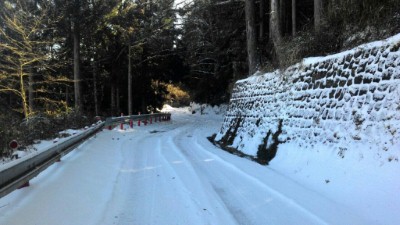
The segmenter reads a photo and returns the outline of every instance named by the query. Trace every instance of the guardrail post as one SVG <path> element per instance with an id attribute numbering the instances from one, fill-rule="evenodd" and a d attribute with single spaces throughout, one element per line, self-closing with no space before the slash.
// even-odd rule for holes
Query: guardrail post
<path id="1" fill-rule="evenodd" d="M 138 122 L 138 126 L 140 126 L 141 122 L 139 118 Z"/>
<path id="2" fill-rule="evenodd" d="M 131 119 L 129 120 L 130 128 L 133 128 L 133 120 Z"/>
<path id="3" fill-rule="evenodd" d="M 120 127 L 121 130 L 123 130 L 123 122 L 121 122 Z M 125 114 L 121 113 L 121 117 L 125 116 L 123 115 Z"/>
<path id="4" fill-rule="evenodd" d="M 18 188 L 19 189 L 26 188 L 24 187 L 29 187 L 30 186 L 30 182 L 28 180 L 27 182 L 23 184 L 23 185 Z"/>
<path id="5" fill-rule="evenodd" d="M 105 122 L 106 126 L 108 123 L 108 129 L 111 130 L 112 130 L 112 123 L 110 122 L 111 118 L 106 118 L 106 124 Z"/>

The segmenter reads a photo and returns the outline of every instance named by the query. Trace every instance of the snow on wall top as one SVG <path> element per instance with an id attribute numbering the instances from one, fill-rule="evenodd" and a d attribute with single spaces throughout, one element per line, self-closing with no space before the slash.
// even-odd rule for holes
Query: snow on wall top
<path id="1" fill-rule="evenodd" d="M 323 57 L 311 57 L 303 59 L 302 65 L 308 65 L 321 62 L 328 60 L 334 59 L 341 58 L 347 55 L 355 54 L 355 52 L 368 50 L 369 49 L 377 48 L 381 48 L 385 46 L 388 47 L 398 44 L 400 41 L 400 34 L 396 35 L 384 40 L 372 42 L 364 44 L 361 45 L 353 49 L 342 52 L 335 54 Z"/>
<path id="2" fill-rule="evenodd" d="M 336 151 L 338 156 L 343 157 L 355 148 L 369 149 L 381 158 L 386 157 L 390 161 L 398 161 L 400 145 L 400 34 L 385 40 L 369 43 L 341 53 L 329 56 L 308 58 L 282 72 L 278 71 L 264 74 L 257 74 L 236 83 L 221 131 L 215 139 L 220 141 L 230 128 L 236 125 L 237 118 L 243 118 L 232 146 L 245 153 L 256 156 L 258 146 L 269 130 L 273 132 L 277 129 L 279 120 L 283 120 L 283 132 L 279 139 L 287 143 L 294 144 L 301 149 L 314 147 L 321 144 L 330 146 Z"/>

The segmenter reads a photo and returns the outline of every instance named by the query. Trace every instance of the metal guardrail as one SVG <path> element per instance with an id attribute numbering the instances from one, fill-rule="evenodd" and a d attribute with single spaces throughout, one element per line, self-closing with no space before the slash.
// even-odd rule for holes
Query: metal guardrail
<path id="1" fill-rule="evenodd" d="M 135 120 L 140 120 L 144 121 L 154 119 L 154 122 L 159 121 L 165 121 L 170 120 L 172 114 L 166 113 L 159 113 L 157 114 L 149 114 L 129 116 L 108 118 L 107 117 L 106 121 L 96 125 L 90 129 L 67 140 L 59 143 L 56 145 L 42 151 L 37 154 L 18 159 L 5 165 L 4 169 L 0 170 L 0 198 L 19 188 L 28 182 L 55 162 L 59 161 L 61 157 L 74 149 L 79 145 L 105 127 L 128 122 Z"/>
<path id="2" fill-rule="evenodd" d="M 171 116 L 171 114 L 169 113 L 155 113 L 157 114 L 152 114 L 134 115 L 118 117 L 113 117 L 107 118 L 105 122 L 105 126 L 108 126 L 123 123 L 127 123 L 131 121 L 135 121 L 139 120 L 144 121 L 150 121 L 150 119 L 153 119 L 155 121 L 165 121 L 170 120 Z"/>
<path id="3" fill-rule="evenodd" d="M 0 198 L 4 196 L 23 185 L 48 167 L 53 163 L 57 161 L 64 155 L 75 148 L 85 140 L 89 138 L 105 126 L 103 122 L 88 130 L 56 145 L 42 151 L 37 154 L 23 158 L 18 159 L 5 165 L 5 168 L 0 171 Z"/>

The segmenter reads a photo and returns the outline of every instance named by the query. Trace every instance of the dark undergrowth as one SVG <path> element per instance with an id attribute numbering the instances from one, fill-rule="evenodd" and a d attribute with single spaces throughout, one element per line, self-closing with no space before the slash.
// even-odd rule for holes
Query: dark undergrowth
<path id="1" fill-rule="evenodd" d="M 58 132 L 68 129 L 79 129 L 95 122 L 95 118 L 80 115 L 76 113 L 71 113 L 57 116 L 39 115 L 32 117 L 29 120 L 21 118 L 12 114 L 0 114 L 0 158 L 11 156 L 14 150 L 9 147 L 9 143 L 13 140 L 17 140 L 18 146 L 17 150 L 24 150 L 28 146 L 33 144 L 39 140 L 43 140 L 52 139 L 58 137 L 65 137 L 67 134 L 61 134 Z"/>

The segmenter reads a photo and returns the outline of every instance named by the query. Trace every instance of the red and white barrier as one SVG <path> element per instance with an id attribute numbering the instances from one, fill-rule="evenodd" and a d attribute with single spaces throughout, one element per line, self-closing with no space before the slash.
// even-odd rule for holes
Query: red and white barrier
<path id="1" fill-rule="evenodd" d="M 105 127 L 109 129 L 110 130 L 114 129 L 119 123 L 119 128 L 120 130 L 124 130 L 124 124 L 129 124 L 130 128 L 133 128 L 134 124 L 133 125 L 134 121 L 137 121 L 137 126 L 141 126 L 143 123 L 145 127 L 149 124 L 152 124 L 157 122 L 168 121 L 171 119 L 170 114 L 165 114 L 161 113 L 159 114 L 155 114 L 141 115 L 139 111 L 138 115 L 124 116 L 121 112 L 121 117 L 117 117 L 109 118 L 106 119 Z"/>

